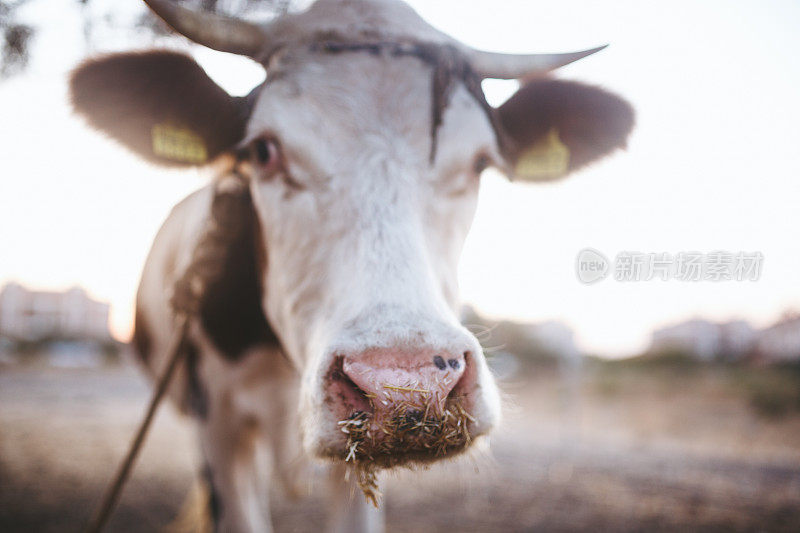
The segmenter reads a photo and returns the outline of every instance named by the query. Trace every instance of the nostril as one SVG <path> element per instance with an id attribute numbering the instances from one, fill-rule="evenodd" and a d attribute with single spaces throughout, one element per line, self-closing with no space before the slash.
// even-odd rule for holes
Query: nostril
<path id="1" fill-rule="evenodd" d="M 448 359 L 447 363 L 456 371 L 461 373 L 457 382 L 449 394 L 450 397 L 459 397 L 466 398 L 472 393 L 476 385 L 477 379 L 477 374 L 476 361 L 471 350 L 463 351 L 463 359 L 459 358 Z"/>
<path id="2" fill-rule="evenodd" d="M 468 362 L 471 355 L 471 351 L 463 351 L 463 359 L 455 358 L 449 358 L 447 361 L 447 365 L 451 368 L 456 371 L 460 371 Z"/>
<path id="3" fill-rule="evenodd" d="M 433 361 L 436 366 L 439 370 L 445 370 L 447 366 L 442 356 L 438 355 L 436 355 L 433 359 Z M 453 361 L 452 359 L 449 361 Z"/>
<path id="4" fill-rule="evenodd" d="M 368 394 L 355 383 L 344 371 L 343 365 L 344 357 L 336 357 L 333 362 L 325 378 L 327 386 L 327 394 L 325 399 L 326 403 L 332 405 L 336 404 L 342 407 L 348 414 L 362 412 L 371 412 L 372 410 Z"/>

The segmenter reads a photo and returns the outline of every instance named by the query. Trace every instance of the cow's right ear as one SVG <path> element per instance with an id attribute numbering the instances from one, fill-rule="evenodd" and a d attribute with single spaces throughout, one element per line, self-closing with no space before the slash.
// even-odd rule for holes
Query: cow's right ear
<path id="1" fill-rule="evenodd" d="M 230 150 L 242 139 L 249 114 L 246 98 L 232 97 L 210 79 L 203 69 L 191 58 L 183 54 L 167 51 L 145 51 L 147 52 L 114 54 L 86 61 L 73 71 L 70 81 L 70 96 L 74 110 L 85 118 L 90 125 L 100 130 L 149 161 L 168 166 L 188 166 L 201 165 Z"/>
<path id="2" fill-rule="evenodd" d="M 528 81 L 516 93 L 497 109 L 497 118 L 505 138 L 505 149 L 507 162 L 513 176 L 524 181 L 546 181 L 561 178 L 605 156 L 619 148 L 624 148 L 635 121 L 634 110 L 626 100 L 601 88 L 576 82 L 551 78 L 539 78 Z"/>

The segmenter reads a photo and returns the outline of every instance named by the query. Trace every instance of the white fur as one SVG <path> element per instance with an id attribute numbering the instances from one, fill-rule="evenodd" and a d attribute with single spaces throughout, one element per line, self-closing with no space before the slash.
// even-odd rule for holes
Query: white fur
<path id="1" fill-rule="evenodd" d="M 353 52 L 339 55 L 302 54 L 289 58 L 262 92 L 248 128 L 248 140 L 266 133 L 280 139 L 292 179 L 305 188 L 296 192 L 281 178 L 253 179 L 253 194 L 269 252 L 264 306 L 290 357 L 303 371 L 302 409 L 305 447 L 311 453 L 320 453 L 343 438 L 323 403 L 322 377 L 330 366 L 334 354 L 410 342 L 443 350 L 477 353 L 481 396 L 477 401 L 481 433 L 493 427 L 499 415 L 496 390 L 477 341 L 457 322 L 457 263 L 474 213 L 479 182 L 472 165 L 478 153 L 495 154 L 496 140 L 488 119 L 478 104 L 461 85 L 454 92 L 438 135 L 439 147 L 435 161 L 431 164 L 431 67 L 415 58 L 376 57 L 366 53 Z"/>
<path id="2" fill-rule="evenodd" d="M 236 365 L 223 360 L 196 324 L 191 333 L 202 352 L 201 379 L 209 385 L 210 419 L 201 426 L 201 441 L 224 498 L 221 531 L 264 531 L 269 527 L 268 515 L 253 502 L 266 503 L 256 484 L 242 473 L 253 470 L 256 461 L 247 423 L 256 422 L 258 440 L 269 443 L 277 475 L 286 481 L 295 477 L 297 432 L 302 427 L 304 450 L 313 457 L 343 443 L 343 436 L 323 398 L 322 378 L 336 353 L 407 343 L 457 352 L 471 351 L 478 373 L 472 433 L 485 434 L 499 421 L 499 396 L 478 341 L 458 323 L 457 262 L 475 210 L 479 185 L 473 170 L 474 158 L 482 152 L 494 157 L 497 150 L 493 129 L 477 102 L 460 86 L 454 91 L 438 135 L 438 154 L 431 164 L 431 67 L 414 58 L 389 58 L 356 52 L 334 55 L 296 52 L 283 56 L 257 101 L 244 143 L 266 132 L 280 140 L 292 179 L 304 187 L 297 191 L 280 178 L 265 179 L 254 169 L 251 187 L 268 255 L 263 306 L 298 376 L 294 375 L 282 357 L 256 350 Z M 210 207 L 211 188 L 196 192 L 176 207 L 159 234 L 144 270 L 138 301 L 154 336 L 155 350 L 148 372 L 157 374 L 172 332 L 169 299 L 172 284 L 185 268 Z M 331 529 L 352 531 L 380 529 L 380 515 L 366 508 L 362 497 L 332 501 Z M 334 468 L 332 497 L 352 490 Z M 179 379 L 173 390 L 173 397 L 182 385 Z"/>

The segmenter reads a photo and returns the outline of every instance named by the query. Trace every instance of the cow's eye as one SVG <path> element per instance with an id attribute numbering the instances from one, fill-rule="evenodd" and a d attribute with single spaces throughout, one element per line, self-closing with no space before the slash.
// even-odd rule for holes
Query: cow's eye
<path id="1" fill-rule="evenodd" d="M 281 156 L 279 146 L 275 140 L 265 137 L 260 137 L 253 141 L 252 148 L 254 159 L 262 170 L 268 172 L 272 172 L 278 169 L 281 164 Z"/>

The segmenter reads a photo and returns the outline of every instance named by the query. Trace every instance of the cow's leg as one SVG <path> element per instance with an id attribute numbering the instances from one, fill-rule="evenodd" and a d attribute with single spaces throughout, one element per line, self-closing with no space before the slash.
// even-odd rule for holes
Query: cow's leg
<path id="1" fill-rule="evenodd" d="M 270 380 L 262 405 L 267 404 L 271 407 L 260 411 L 266 417 L 260 420 L 260 426 L 264 432 L 264 439 L 270 448 L 272 470 L 276 478 L 289 496 L 296 497 L 308 491 L 302 490 L 303 483 L 307 481 L 307 473 L 308 463 L 303 453 L 297 413 L 298 397 L 298 383 L 290 368 L 281 372 L 276 368 L 272 368 L 273 375 L 279 378 Z"/>
<path id="2" fill-rule="evenodd" d="M 337 464 L 330 467 L 328 485 L 328 519 L 327 530 L 332 533 L 357 532 L 368 532 L 373 533 L 384 532 L 384 515 L 382 507 L 377 509 L 367 502 L 361 491 L 357 486 L 354 474 L 347 479 L 344 465 Z"/>
<path id="3" fill-rule="evenodd" d="M 263 501 L 266 495 L 258 490 L 255 477 L 258 471 L 258 463 L 256 455 L 256 432 L 252 423 L 238 418 L 228 402 L 211 402 L 208 419 L 201 422 L 200 431 L 201 445 L 205 461 L 204 474 L 210 490 L 209 510 L 214 522 L 214 531 L 221 533 L 258 533 L 271 531 L 267 501 Z"/>

